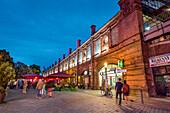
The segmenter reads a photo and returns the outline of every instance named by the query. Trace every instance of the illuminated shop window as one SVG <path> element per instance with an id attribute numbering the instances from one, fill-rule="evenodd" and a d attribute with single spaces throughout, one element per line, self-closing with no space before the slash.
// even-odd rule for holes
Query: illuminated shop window
<path id="1" fill-rule="evenodd" d="M 56 66 L 55 71 L 55 73 L 58 73 L 58 68 Z"/>
<path id="2" fill-rule="evenodd" d="M 87 49 L 87 60 L 90 60 L 91 58 L 91 46 L 88 46 Z"/>
<path id="3" fill-rule="evenodd" d="M 61 68 L 63 67 L 61 63 L 60 70 L 61 73 L 63 69 Z"/>
<path id="4" fill-rule="evenodd" d="M 105 36 L 103 40 L 102 47 L 102 51 L 101 52 L 103 53 L 108 51 L 108 36 Z"/>
<path id="5" fill-rule="evenodd" d="M 99 38 L 96 42 L 95 55 L 95 56 L 99 56 L 101 53 L 101 51 L 100 40 Z"/>
<path id="6" fill-rule="evenodd" d="M 86 60 L 86 50 L 84 50 L 82 56 L 83 54 L 83 61 L 81 62 L 85 62 Z"/>
<path id="7" fill-rule="evenodd" d="M 74 65 L 77 66 L 77 53 L 75 56 Z"/>
<path id="8" fill-rule="evenodd" d="M 72 56 L 70 59 L 70 68 L 72 68 Z"/>
<path id="9" fill-rule="evenodd" d="M 79 54 L 79 64 L 83 63 L 82 62 L 82 50 Z"/>
<path id="10" fill-rule="evenodd" d="M 67 61 L 67 70 L 69 67 L 69 58 Z"/>

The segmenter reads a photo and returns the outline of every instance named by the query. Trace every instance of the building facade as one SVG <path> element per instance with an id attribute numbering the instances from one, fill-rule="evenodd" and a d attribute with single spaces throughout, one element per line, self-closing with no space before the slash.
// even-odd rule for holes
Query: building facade
<path id="1" fill-rule="evenodd" d="M 130 93 L 135 95 L 139 95 L 139 90 L 143 90 L 145 96 L 168 95 L 168 85 L 170 75 L 169 71 L 170 43 L 169 32 L 170 34 L 169 7 L 169 0 L 120 0 L 118 3 L 121 10 L 101 28 L 97 31 L 95 31 L 95 25 L 91 25 L 91 37 L 87 41 L 80 45 L 80 40 L 77 41 L 77 49 L 71 53 L 71 49 L 69 49 L 69 54 L 65 59 L 65 55 L 63 55 L 63 60 L 54 63 L 56 64 L 46 68 L 45 68 L 43 72 L 43 76 L 47 76 L 54 73 L 61 72 L 69 74 L 76 76 L 75 77 L 74 81 L 78 84 L 84 83 L 85 88 L 96 89 L 100 89 L 105 80 L 112 88 L 120 76 L 123 80 L 127 80 L 127 82 L 130 86 Z M 161 61 L 166 64 L 156 62 L 159 60 L 164 58 L 165 60 Z M 164 93 L 158 93 L 164 89 Z M 160 84 L 165 86 L 160 87 L 159 87 Z M 155 70 L 161 70 L 158 72 Z M 162 79 L 162 82 L 159 81 Z M 167 84 L 165 87 L 166 82 Z"/>

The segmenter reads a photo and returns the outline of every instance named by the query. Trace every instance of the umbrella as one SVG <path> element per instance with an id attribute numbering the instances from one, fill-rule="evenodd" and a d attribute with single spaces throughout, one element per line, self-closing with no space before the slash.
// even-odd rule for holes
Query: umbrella
<path id="1" fill-rule="evenodd" d="M 68 74 L 60 72 L 56 73 L 46 76 L 48 77 L 45 78 L 74 78 L 75 76 Z"/>
<path id="2" fill-rule="evenodd" d="M 39 79 L 42 78 L 44 77 L 36 74 L 25 74 L 27 75 L 23 75 L 21 76 L 28 79 L 39 78 Z"/>

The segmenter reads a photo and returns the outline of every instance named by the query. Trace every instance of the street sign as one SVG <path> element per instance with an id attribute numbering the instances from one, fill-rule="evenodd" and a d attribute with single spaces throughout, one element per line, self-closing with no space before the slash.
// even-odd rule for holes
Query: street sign
<path id="1" fill-rule="evenodd" d="M 115 68 L 111 68 L 110 71 L 115 71 L 116 70 L 116 66 Z"/>
<path id="2" fill-rule="evenodd" d="M 117 72 L 118 73 L 127 72 L 126 68 L 125 70 L 122 70 L 118 69 Z"/>

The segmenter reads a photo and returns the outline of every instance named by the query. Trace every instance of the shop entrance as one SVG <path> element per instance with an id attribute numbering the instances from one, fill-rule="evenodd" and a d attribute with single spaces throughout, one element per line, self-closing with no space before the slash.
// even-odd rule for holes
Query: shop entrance
<path id="1" fill-rule="evenodd" d="M 152 68 L 154 77 L 156 91 L 157 93 L 157 95 L 170 96 L 170 66 L 161 66 L 159 67 L 154 67 Z"/>
<path id="2" fill-rule="evenodd" d="M 122 75 L 122 73 L 118 73 L 116 70 L 121 70 L 121 68 L 114 64 L 110 64 L 108 65 L 107 66 L 107 75 L 108 85 L 110 85 L 110 87 L 115 87 L 115 85 L 118 80 L 118 78 L 122 78 L 123 73 Z M 104 86 L 105 82 L 105 67 L 102 67 L 100 71 L 99 72 L 99 87 L 100 87 Z M 116 71 L 111 71 L 112 69 L 116 69 L 114 70 Z"/>

